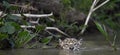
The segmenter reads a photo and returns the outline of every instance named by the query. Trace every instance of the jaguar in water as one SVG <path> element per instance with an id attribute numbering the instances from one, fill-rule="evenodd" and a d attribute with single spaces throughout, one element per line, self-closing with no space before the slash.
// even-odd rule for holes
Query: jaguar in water
<path id="1" fill-rule="evenodd" d="M 82 39 L 78 40 L 74 38 L 67 38 L 63 40 L 59 39 L 59 44 L 62 49 L 70 50 L 74 50 L 72 51 L 76 50 L 80 50 L 80 48 L 82 44 Z"/>

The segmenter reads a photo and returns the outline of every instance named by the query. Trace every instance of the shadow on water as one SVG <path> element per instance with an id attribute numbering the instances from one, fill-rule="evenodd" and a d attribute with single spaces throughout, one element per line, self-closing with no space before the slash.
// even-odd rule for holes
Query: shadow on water
<path id="1" fill-rule="evenodd" d="M 94 36 L 96 37 L 92 37 L 93 35 L 92 35 L 90 36 L 89 34 L 89 37 L 84 37 L 83 45 L 81 50 L 79 51 L 71 51 L 67 50 L 53 49 L 19 49 L 5 50 L 0 50 L 0 55 L 119 55 L 120 53 L 120 49 L 119 47 L 117 51 L 115 51 L 110 47 L 109 47 L 107 43 L 104 39 L 105 38 L 103 38 L 99 35 L 94 35 Z M 119 45 L 116 46 L 120 47 L 119 41 L 118 43 Z"/>

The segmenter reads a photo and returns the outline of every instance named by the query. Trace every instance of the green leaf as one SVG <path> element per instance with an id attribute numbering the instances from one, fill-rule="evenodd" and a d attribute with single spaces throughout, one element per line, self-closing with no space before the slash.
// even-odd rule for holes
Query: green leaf
<path id="1" fill-rule="evenodd" d="M 47 44 L 50 42 L 53 37 L 54 36 L 48 36 L 50 37 L 43 38 L 41 41 L 42 43 Z"/>
<path id="2" fill-rule="evenodd" d="M 4 39 L 8 38 L 8 35 L 6 34 L 0 33 L 0 40 L 4 40 Z"/>
<path id="3" fill-rule="evenodd" d="M 109 19 L 104 22 L 111 28 L 115 30 L 119 30 L 120 26 L 119 28 L 119 23 L 118 25 L 116 21 L 115 23 L 112 19 Z"/>
<path id="4" fill-rule="evenodd" d="M 20 25 L 14 22 L 13 21 L 12 26 L 14 26 L 16 30 L 20 30 L 21 29 Z"/>
<path id="5" fill-rule="evenodd" d="M 11 22 L 6 22 L 5 25 L 0 28 L 0 32 L 4 32 L 9 34 L 13 34 L 15 31 L 14 25 L 13 27 L 11 24 Z"/>
<path id="6" fill-rule="evenodd" d="M 5 8 L 10 8 L 11 6 L 8 2 L 4 1 L 3 2 L 3 6 L 7 7 Z"/>
<path id="7" fill-rule="evenodd" d="M 106 31 L 104 29 L 101 24 L 95 21 L 95 23 L 99 31 L 106 37 L 108 37 L 108 35 Z"/>
<path id="8" fill-rule="evenodd" d="M 66 8 L 70 8 L 71 6 L 71 1 L 69 0 L 61 0 L 61 2 L 65 7 Z"/>
<path id="9" fill-rule="evenodd" d="M 17 6 L 12 6 L 11 5 L 10 10 L 18 10 L 19 7 Z"/>
<path id="10" fill-rule="evenodd" d="M 7 19 L 13 19 L 11 20 L 17 21 L 21 19 L 21 17 L 9 14 L 7 14 Z"/>
<path id="11" fill-rule="evenodd" d="M 25 31 L 21 31 L 18 35 L 17 39 L 15 41 L 15 45 L 17 48 L 22 47 L 30 41 L 37 35 L 33 34 L 28 33 L 30 32 Z"/>
<path id="12" fill-rule="evenodd" d="M 35 29 L 39 32 L 40 31 L 46 30 L 45 29 L 46 26 L 42 25 L 39 25 L 35 27 L 37 28 Z"/>
<path id="13" fill-rule="evenodd" d="M 84 12 L 88 13 L 89 12 L 85 12 L 89 10 L 92 4 L 93 0 L 71 0 L 72 7 L 74 7 L 79 10 L 83 10 L 81 11 Z"/>

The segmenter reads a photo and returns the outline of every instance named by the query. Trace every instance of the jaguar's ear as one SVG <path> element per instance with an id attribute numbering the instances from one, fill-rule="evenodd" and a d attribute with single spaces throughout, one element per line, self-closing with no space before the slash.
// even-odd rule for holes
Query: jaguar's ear
<path id="1" fill-rule="evenodd" d="M 82 43 L 83 39 L 82 38 L 77 42 Z"/>
<path id="2" fill-rule="evenodd" d="M 63 45 L 63 43 L 61 39 L 59 39 L 59 44 L 62 45 Z"/>
<path id="3" fill-rule="evenodd" d="M 61 41 L 63 40 L 59 39 L 59 43 L 63 42 Z"/>

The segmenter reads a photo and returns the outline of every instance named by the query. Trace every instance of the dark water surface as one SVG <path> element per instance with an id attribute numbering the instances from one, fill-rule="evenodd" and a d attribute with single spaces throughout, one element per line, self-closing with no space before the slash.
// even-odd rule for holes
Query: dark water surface
<path id="1" fill-rule="evenodd" d="M 2 50 L 0 51 L 0 55 L 120 55 L 120 50 L 116 51 L 115 51 L 108 49 L 103 49 L 95 48 L 97 49 L 92 50 L 94 49 L 89 50 L 85 50 L 77 51 L 76 52 L 63 50 L 53 49 L 22 49 L 8 50 L 4 50 L 4 51 Z"/>
<path id="2" fill-rule="evenodd" d="M 50 48 L 52 49 L 48 48 L 50 49 L 19 49 L 5 50 L 0 50 L 0 55 L 120 55 L 120 47 L 119 49 L 120 45 L 120 42 L 118 41 L 116 42 L 118 50 L 116 51 L 113 50 L 113 48 L 111 48 L 105 40 L 103 36 L 99 35 L 89 35 L 89 37 L 87 36 L 83 37 L 84 41 L 83 39 L 83 45 L 81 50 L 79 51 L 72 51 L 66 50 L 54 49 Z"/>

